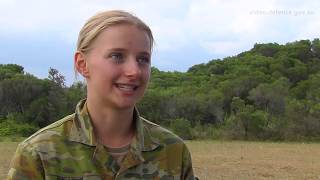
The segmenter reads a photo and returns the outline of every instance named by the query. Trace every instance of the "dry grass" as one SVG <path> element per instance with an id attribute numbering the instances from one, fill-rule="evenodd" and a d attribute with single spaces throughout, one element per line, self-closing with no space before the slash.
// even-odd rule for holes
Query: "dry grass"
<path id="1" fill-rule="evenodd" d="M 8 172 L 8 170 L 12 155 L 13 155 L 18 144 L 17 142 L 0 142 L 0 178 L 1 180 L 5 179 L 6 175 Z"/>
<path id="2" fill-rule="evenodd" d="M 277 143 L 255 142 L 234 142 L 212 141 L 193 141 L 187 143 L 192 154 L 194 167 L 196 175 L 201 179 L 242 179 L 246 180 L 255 179 L 284 179 L 288 180 L 295 179 L 311 179 L 320 180 L 320 144 L 312 143 Z"/>
<path id="3" fill-rule="evenodd" d="M 284 179 L 288 180 L 295 179 L 303 179 L 320 180 L 320 143 L 282 143 L 248 142 L 235 142 L 213 141 L 189 141 L 187 144 L 192 154 L 195 173 L 199 178 L 204 180 L 208 179 L 243 179 L 247 180 L 254 179 Z M 17 145 L 17 142 L 0 142 L 0 179 L 5 179 L 11 158 Z"/>

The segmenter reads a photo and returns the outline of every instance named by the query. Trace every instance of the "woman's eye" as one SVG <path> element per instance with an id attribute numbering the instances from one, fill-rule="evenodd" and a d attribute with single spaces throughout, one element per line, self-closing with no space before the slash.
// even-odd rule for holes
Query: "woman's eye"
<path id="1" fill-rule="evenodd" d="M 111 53 L 109 57 L 116 62 L 119 63 L 123 60 L 123 55 L 120 53 L 112 53 L 112 55 Z"/>
<path id="2" fill-rule="evenodd" d="M 150 62 L 150 58 L 148 57 L 139 57 L 138 59 L 138 63 L 143 64 L 149 64 Z"/>

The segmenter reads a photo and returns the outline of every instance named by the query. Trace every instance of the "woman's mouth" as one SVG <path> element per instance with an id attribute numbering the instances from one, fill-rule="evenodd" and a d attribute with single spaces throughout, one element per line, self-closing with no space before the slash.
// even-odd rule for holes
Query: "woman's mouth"
<path id="1" fill-rule="evenodd" d="M 126 84 L 120 83 L 116 83 L 115 86 L 122 91 L 127 92 L 134 92 L 138 87 L 138 85 L 132 84 Z"/>

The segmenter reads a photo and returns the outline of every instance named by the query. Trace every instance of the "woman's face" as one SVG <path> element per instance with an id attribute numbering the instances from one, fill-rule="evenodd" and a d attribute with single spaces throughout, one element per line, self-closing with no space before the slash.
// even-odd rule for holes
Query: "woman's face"
<path id="1" fill-rule="evenodd" d="M 151 50 L 150 40 L 146 32 L 137 28 L 136 26 L 128 24 L 122 24 L 120 25 L 116 25 L 106 28 L 91 45 L 92 48 L 85 56 L 88 72 L 87 80 L 88 92 L 97 97 L 106 105 L 115 108 L 132 108 L 135 104 L 143 95 L 148 83 L 150 76 Z"/>

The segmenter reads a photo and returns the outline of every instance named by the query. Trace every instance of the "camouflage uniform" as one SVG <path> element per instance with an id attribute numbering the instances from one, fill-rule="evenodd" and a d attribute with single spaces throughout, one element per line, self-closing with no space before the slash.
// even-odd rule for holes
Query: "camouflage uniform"
<path id="1" fill-rule="evenodd" d="M 106 150 L 104 146 L 98 143 L 94 135 L 92 126 L 84 100 L 77 105 L 76 112 L 42 129 L 21 143 L 19 145 L 12 161 L 8 175 L 8 179 L 90 179 L 90 180 L 101 179 L 109 180 L 114 179 L 194 179 L 190 154 L 186 146 L 181 139 L 162 127 L 146 120 L 139 116 L 138 112 L 134 110 L 134 120 L 136 127 L 136 135 L 131 144 L 130 150 L 126 155 L 120 167 Z"/>

